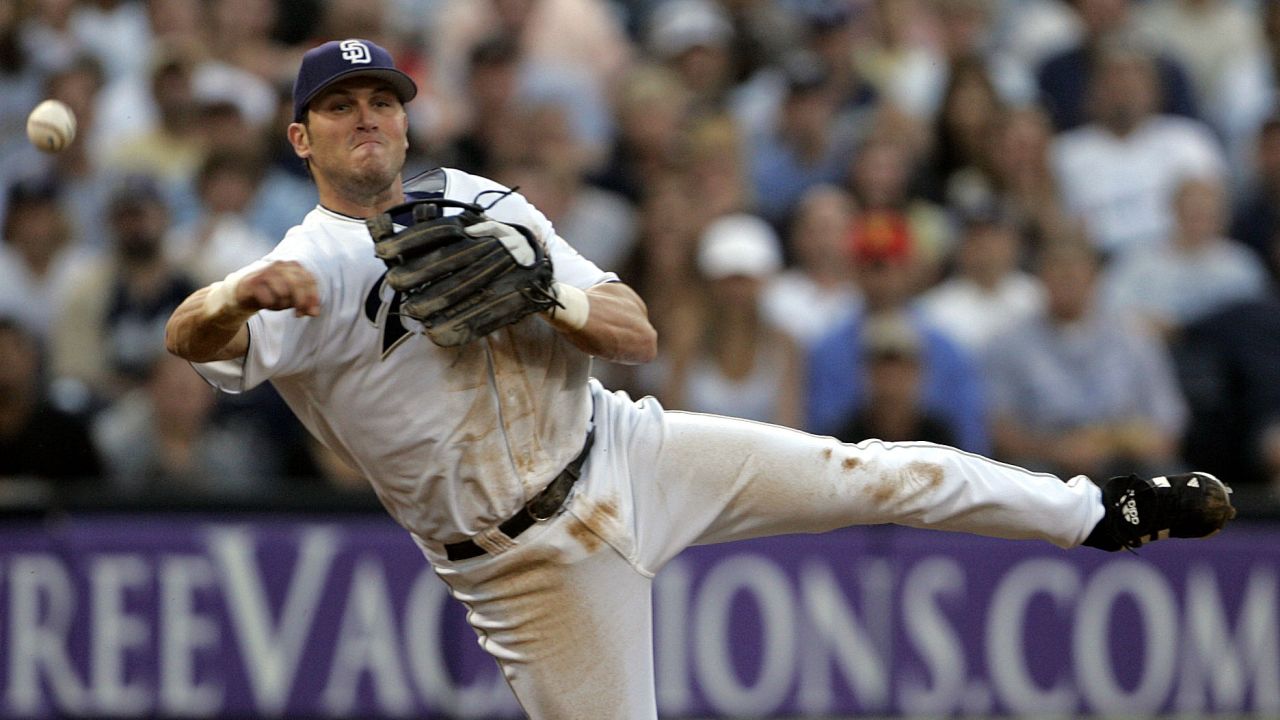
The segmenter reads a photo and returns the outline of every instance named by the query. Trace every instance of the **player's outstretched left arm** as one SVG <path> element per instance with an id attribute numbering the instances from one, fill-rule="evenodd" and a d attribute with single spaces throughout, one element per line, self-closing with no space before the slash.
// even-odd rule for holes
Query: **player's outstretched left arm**
<path id="1" fill-rule="evenodd" d="M 651 361 L 657 354 L 657 332 L 649 321 L 646 304 L 633 289 L 620 282 L 608 282 L 583 290 L 557 283 L 559 300 L 564 306 L 544 313 L 542 317 L 582 351 L 609 361 L 627 364 L 639 364 Z"/>

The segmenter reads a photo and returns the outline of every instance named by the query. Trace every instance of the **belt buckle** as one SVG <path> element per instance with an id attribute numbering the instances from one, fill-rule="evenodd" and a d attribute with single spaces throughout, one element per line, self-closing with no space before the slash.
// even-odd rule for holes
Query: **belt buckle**
<path id="1" fill-rule="evenodd" d="M 563 506 L 568 493 L 567 489 L 563 490 L 556 488 L 555 492 L 537 498 L 525 506 L 526 513 L 533 519 L 538 522 L 544 521 L 556 515 Z M 548 508 L 541 513 L 535 510 L 535 505 Z M 558 477 L 553 482 L 553 486 L 561 479 Z"/>
<path id="2" fill-rule="evenodd" d="M 594 431 L 593 427 L 588 433 L 583 449 L 552 481 L 542 492 L 527 504 L 524 509 L 528 516 L 538 523 L 554 517 L 563 508 L 572 487 L 580 477 L 581 468 L 580 464 L 592 442 Z M 535 506 L 547 508 L 542 515 L 535 511 Z"/>

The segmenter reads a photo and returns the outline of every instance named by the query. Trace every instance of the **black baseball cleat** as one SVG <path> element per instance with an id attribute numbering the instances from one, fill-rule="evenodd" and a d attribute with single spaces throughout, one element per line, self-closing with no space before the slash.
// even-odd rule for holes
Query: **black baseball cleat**
<path id="1" fill-rule="evenodd" d="M 1102 488 L 1102 497 L 1106 513 L 1084 544 L 1108 551 L 1137 548 L 1148 542 L 1169 538 L 1203 538 L 1215 534 L 1237 515 L 1230 501 L 1231 489 L 1213 475 L 1202 471 L 1147 479 L 1132 475 L 1111 478 Z"/>

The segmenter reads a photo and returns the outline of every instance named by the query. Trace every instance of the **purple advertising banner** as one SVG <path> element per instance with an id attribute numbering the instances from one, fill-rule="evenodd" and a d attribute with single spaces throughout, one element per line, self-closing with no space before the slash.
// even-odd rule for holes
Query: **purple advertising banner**
<path id="1" fill-rule="evenodd" d="M 1280 527 L 1239 524 L 1211 542 L 1161 543 L 1133 556 L 894 528 L 865 528 L 690 549 L 665 568 L 654 585 L 656 662 L 660 708 L 664 717 L 840 715 L 1148 715 L 1159 714 L 1280 716 Z M 0 522 L 0 717 L 415 717 L 502 718 L 522 716 L 492 661 L 479 649 L 464 614 L 403 531 L 382 518 L 152 515 Z"/>

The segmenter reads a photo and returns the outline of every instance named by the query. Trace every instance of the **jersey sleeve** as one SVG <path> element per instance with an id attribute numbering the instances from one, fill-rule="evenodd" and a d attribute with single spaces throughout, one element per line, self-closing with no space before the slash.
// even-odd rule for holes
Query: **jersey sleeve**
<path id="1" fill-rule="evenodd" d="M 296 317 L 291 310 L 260 311 L 248 319 L 249 347 L 244 358 L 192 364 L 196 371 L 217 389 L 234 394 L 249 390 L 270 379 L 304 371 L 317 356 L 322 318 Z M 316 278 L 322 309 L 330 298 L 328 278 L 320 269 L 321 265 L 306 252 L 304 244 L 293 242 L 288 237 L 268 255 L 246 267 L 255 269 L 280 260 L 297 261 Z"/>
<path id="2" fill-rule="evenodd" d="M 584 289 L 606 282 L 614 282 L 620 280 L 615 273 L 603 270 L 581 255 L 563 238 L 558 235 L 549 219 L 521 194 L 491 180 L 449 168 L 446 183 L 446 197 L 487 206 L 486 213 L 494 219 L 504 222 L 518 224 L 530 229 L 545 245 L 550 255 L 556 280 Z"/>

